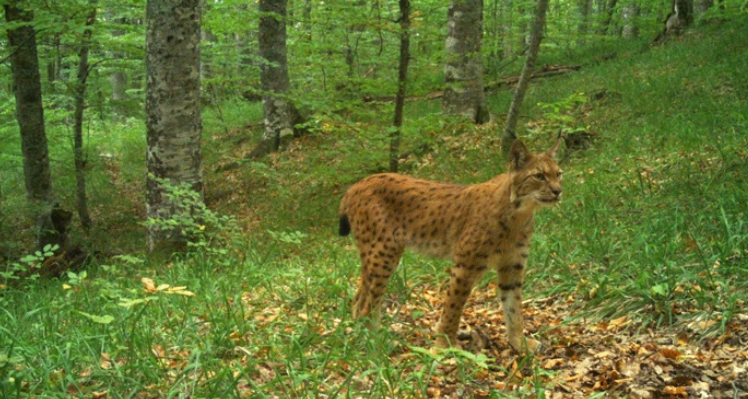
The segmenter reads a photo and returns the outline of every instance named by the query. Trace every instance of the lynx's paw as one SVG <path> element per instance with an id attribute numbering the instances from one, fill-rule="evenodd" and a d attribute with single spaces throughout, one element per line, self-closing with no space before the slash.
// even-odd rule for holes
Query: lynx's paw
<path id="1" fill-rule="evenodd" d="M 510 345 L 517 353 L 522 354 L 536 354 L 540 353 L 543 349 L 541 342 L 531 338 L 524 338 L 520 343 L 510 344 Z"/>
<path id="2" fill-rule="evenodd" d="M 461 349 L 461 346 L 456 337 L 449 337 L 445 335 L 441 334 L 436 336 L 434 343 L 434 349 L 445 349 L 450 348 Z"/>

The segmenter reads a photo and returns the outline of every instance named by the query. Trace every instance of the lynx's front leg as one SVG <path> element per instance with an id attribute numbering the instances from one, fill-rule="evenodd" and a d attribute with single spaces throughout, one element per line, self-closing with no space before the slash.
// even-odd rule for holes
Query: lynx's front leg
<path id="1" fill-rule="evenodd" d="M 524 262 L 517 262 L 515 263 L 505 264 L 499 267 L 499 285 L 501 298 L 507 330 L 508 341 L 511 347 L 519 353 L 536 353 L 540 348 L 540 343 L 533 339 L 524 337 L 522 308 L 522 290 L 524 271 Z"/>

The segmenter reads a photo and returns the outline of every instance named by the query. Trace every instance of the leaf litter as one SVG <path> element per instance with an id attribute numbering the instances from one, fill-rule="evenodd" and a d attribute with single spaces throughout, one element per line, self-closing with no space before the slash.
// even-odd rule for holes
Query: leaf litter
<path id="1" fill-rule="evenodd" d="M 697 330 L 647 327 L 638 320 L 636 315 L 590 320 L 578 314 L 574 296 L 557 296 L 526 300 L 524 312 L 527 335 L 536 337 L 545 345 L 540 353 L 527 357 L 518 356 L 508 345 L 495 283 L 474 291 L 463 315 L 460 338 L 463 351 L 429 351 L 442 304 L 438 287 L 422 286 L 404 303 L 386 302 L 381 328 L 388 327 L 403 339 L 404 345 L 391 353 L 391 364 L 404 372 L 421 373 L 429 366 L 428 357 L 439 363 L 431 375 L 424 393 L 426 397 L 495 397 L 497 393 L 512 397 L 530 395 L 547 398 L 581 398 L 604 393 L 609 397 L 650 398 L 748 398 L 748 314 L 738 314 L 719 337 L 702 338 Z M 365 391 L 372 385 L 372 376 L 341 359 L 332 360 L 328 384 L 339 387 L 339 393 Z M 284 367 L 260 354 L 246 352 L 244 358 L 251 356 L 256 363 L 251 383 L 239 384 L 250 397 L 255 389 L 278 379 L 284 372 Z M 274 321 L 280 312 L 266 308 L 256 319 L 263 322 Z M 467 378 L 457 363 L 456 356 L 472 368 Z M 319 316 L 300 312 L 294 316 L 305 322 Z M 390 397 L 413 396 L 413 392 L 400 393 L 395 389 Z M 321 326 L 317 332 L 323 336 L 327 333 Z M 336 318 L 334 325 L 342 323 Z"/>

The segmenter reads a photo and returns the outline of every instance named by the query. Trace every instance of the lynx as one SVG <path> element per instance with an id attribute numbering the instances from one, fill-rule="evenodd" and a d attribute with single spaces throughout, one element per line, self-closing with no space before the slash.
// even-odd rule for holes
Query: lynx
<path id="1" fill-rule="evenodd" d="M 451 259 L 450 280 L 436 332 L 435 346 L 440 347 L 459 346 L 457 335 L 463 308 L 475 283 L 489 267 L 497 270 L 509 345 L 518 352 L 537 352 L 540 342 L 524 338 L 522 315 L 522 286 L 534 224 L 534 213 L 540 208 L 557 204 L 561 195 L 562 172 L 557 165 L 556 156 L 560 141 L 547 151 L 533 155 L 521 141 L 516 140 L 511 147 L 508 172 L 481 184 L 462 185 L 429 181 L 392 173 L 386 173 L 369 176 L 350 187 L 342 199 L 340 210 L 340 235 L 344 236 L 353 231 L 362 263 L 361 277 L 353 304 L 353 318 L 368 316 L 378 319 L 382 295 L 407 246 L 425 254 Z"/>

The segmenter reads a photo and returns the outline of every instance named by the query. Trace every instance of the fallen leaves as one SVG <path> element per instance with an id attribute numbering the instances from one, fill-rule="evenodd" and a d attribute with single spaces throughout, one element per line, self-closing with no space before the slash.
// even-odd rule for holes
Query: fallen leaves
<path id="1" fill-rule="evenodd" d="M 141 281 L 143 285 L 143 290 L 148 293 L 153 293 L 176 294 L 186 296 L 196 296 L 193 292 L 186 290 L 187 287 L 183 286 L 173 287 L 168 284 L 161 284 L 156 286 L 154 281 L 151 279 L 146 277 L 142 277 Z"/>
<path id="2" fill-rule="evenodd" d="M 539 382 L 545 387 L 547 399 L 588 396 L 600 392 L 635 398 L 748 398 L 748 348 L 727 343 L 748 341 L 748 327 L 737 317 L 735 322 L 727 326 L 725 334 L 705 341 L 692 338 L 687 332 L 664 329 L 647 329 L 630 316 L 592 322 L 574 317 L 573 302 L 561 297 L 543 299 L 525 306 L 526 329 L 530 335 L 539 333 L 543 342 L 548 348 L 530 360 L 533 367 L 518 367 L 516 354 L 508 348 L 500 307 L 495 298 L 495 288 L 492 284 L 481 290 L 476 290 L 465 309 L 462 328 L 473 332 L 459 337 L 489 336 L 488 342 L 477 346 L 472 342 L 462 342 L 463 347 L 488 356 L 488 368 L 475 371 L 472 381 L 454 381 L 457 387 L 449 387 L 448 378 L 432 378 L 428 392 L 429 397 L 457 397 L 454 392 L 469 392 L 472 397 L 490 396 L 490 390 L 526 392 Z M 387 311 L 397 320 L 409 320 L 417 312 L 421 317 L 412 321 L 419 326 L 436 325 L 441 305 L 441 295 L 428 287 L 423 287 L 410 302 Z M 430 347 L 430 338 L 408 336 L 410 345 Z M 448 375 L 451 371 L 443 366 L 437 370 Z M 501 389 L 492 384 L 501 381 Z"/>

